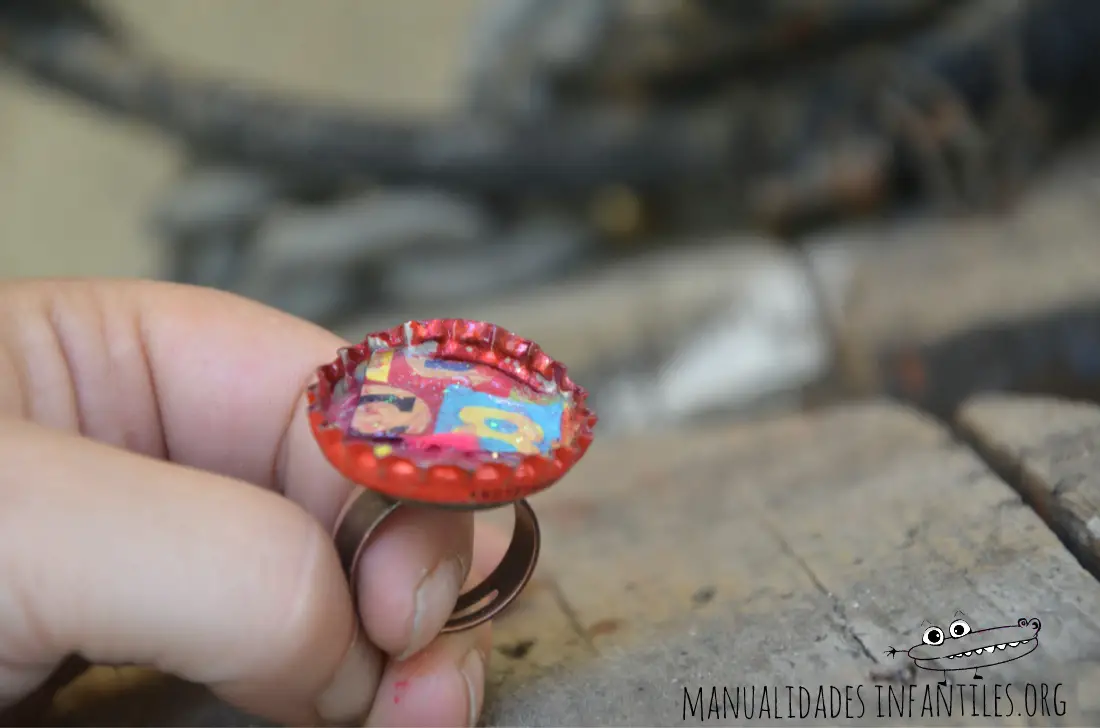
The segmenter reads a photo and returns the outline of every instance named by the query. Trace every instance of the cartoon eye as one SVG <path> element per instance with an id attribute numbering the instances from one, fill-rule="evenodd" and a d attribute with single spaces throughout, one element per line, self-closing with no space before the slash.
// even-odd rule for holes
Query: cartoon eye
<path id="1" fill-rule="evenodd" d="M 937 626 L 930 627 L 923 633 L 922 640 L 925 644 L 932 646 L 937 646 L 943 644 L 945 638 L 942 630 Z"/>
<path id="2" fill-rule="evenodd" d="M 949 628 L 950 633 L 953 638 L 959 638 L 971 632 L 971 626 L 964 620 L 961 619 L 953 621 Z"/>

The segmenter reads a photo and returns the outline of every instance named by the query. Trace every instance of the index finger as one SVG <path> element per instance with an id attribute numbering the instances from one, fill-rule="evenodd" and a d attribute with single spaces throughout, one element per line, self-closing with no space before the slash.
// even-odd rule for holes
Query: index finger
<path id="1" fill-rule="evenodd" d="M 317 326 L 243 298 L 218 291 L 168 283 L 76 280 L 0 284 L 0 392 L 0 415 L 18 415 L 55 428 L 74 430 L 102 442 L 252 483 L 286 494 L 330 530 L 353 487 L 325 460 L 309 429 L 303 389 L 314 368 L 331 360 L 346 342 Z M 355 578 L 377 598 L 360 602 L 360 616 L 372 642 L 392 654 L 408 655 L 428 644 L 452 611 L 463 578 L 470 567 L 473 520 L 470 514 L 415 511 L 382 523 Z"/>
<path id="2" fill-rule="evenodd" d="M 182 285 L 141 281 L 64 281 L 19 282 L 0 286 L 0 309 L 8 314 L 0 321 L 0 371 L 11 366 L 13 375 L 0 377 L 0 414 L 23 414 L 43 424 L 76 431 L 98 440 L 193 467 L 237 478 L 287 494 L 329 527 L 352 486 L 328 465 L 308 430 L 302 392 L 311 371 L 332 358 L 345 341 L 318 326 L 228 293 Z"/>

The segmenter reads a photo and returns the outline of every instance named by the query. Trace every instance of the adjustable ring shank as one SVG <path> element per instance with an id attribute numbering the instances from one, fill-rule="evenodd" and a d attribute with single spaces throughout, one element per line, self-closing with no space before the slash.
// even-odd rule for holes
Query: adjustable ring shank
<path id="1" fill-rule="evenodd" d="M 493 618 L 515 599 L 530 580 L 539 556 L 541 538 L 539 525 L 533 510 L 525 499 L 513 503 L 515 514 L 515 523 L 511 542 L 501 562 L 485 580 L 459 596 L 453 613 L 441 632 L 456 632 L 473 628 Z M 403 504 L 369 490 L 363 489 L 349 501 L 338 519 L 334 539 L 344 572 L 352 586 L 353 600 L 357 593 L 355 578 L 358 564 L 372 534 L 383 521 Z"/>

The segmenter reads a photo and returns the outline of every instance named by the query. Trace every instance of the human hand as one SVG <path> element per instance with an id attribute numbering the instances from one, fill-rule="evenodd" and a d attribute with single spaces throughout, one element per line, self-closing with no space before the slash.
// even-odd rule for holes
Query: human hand
<path id="1" fill-rule="evenodd" d="M 274 720 L 290 723 L 473 724 L 481 708 L 490 637 L 488 626 L 440 636 L 464 580 L 475 581 L 487 574 L 507 545 L 501 534 L 475 529 L 470 513 L 403 508 L 382 524 L 358 567 L 358 619 L 330 535 L 338 512 L 354 488 L 329 465 L 310 434 L 302 392 L 308 376 L 346 343 L 315 326 L 229 294 L 183 286 L 145 282 L 46 281 L 0 284 L 0 708 L 33 690 L 67 654 L 77 653 L 94 663 L 140 663 L 207 685 L 227 701 Z"/>

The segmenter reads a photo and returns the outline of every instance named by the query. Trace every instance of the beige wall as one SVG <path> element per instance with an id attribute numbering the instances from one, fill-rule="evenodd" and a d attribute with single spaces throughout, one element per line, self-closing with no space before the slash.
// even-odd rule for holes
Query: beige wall
<path id="1" fill-rule="evenodd" d="M 324 98 L 377 103 L 396 108 L 428 111 L 445 108 L 452 99 L 476 0 L 111 0 L 108 4 L 130 24 L 136 36 L 172 60 L 199 71 L 271 85 Z M 152 132 L 119 123 L 73 102 L 25 85 L 21 80 L 0 72 L 0 278 L 65 275 L 146 276 L 156 272 L 156 246 L 144 227 L 149 205 L 171 180 L 177 159 L 172 146 Z"/>

